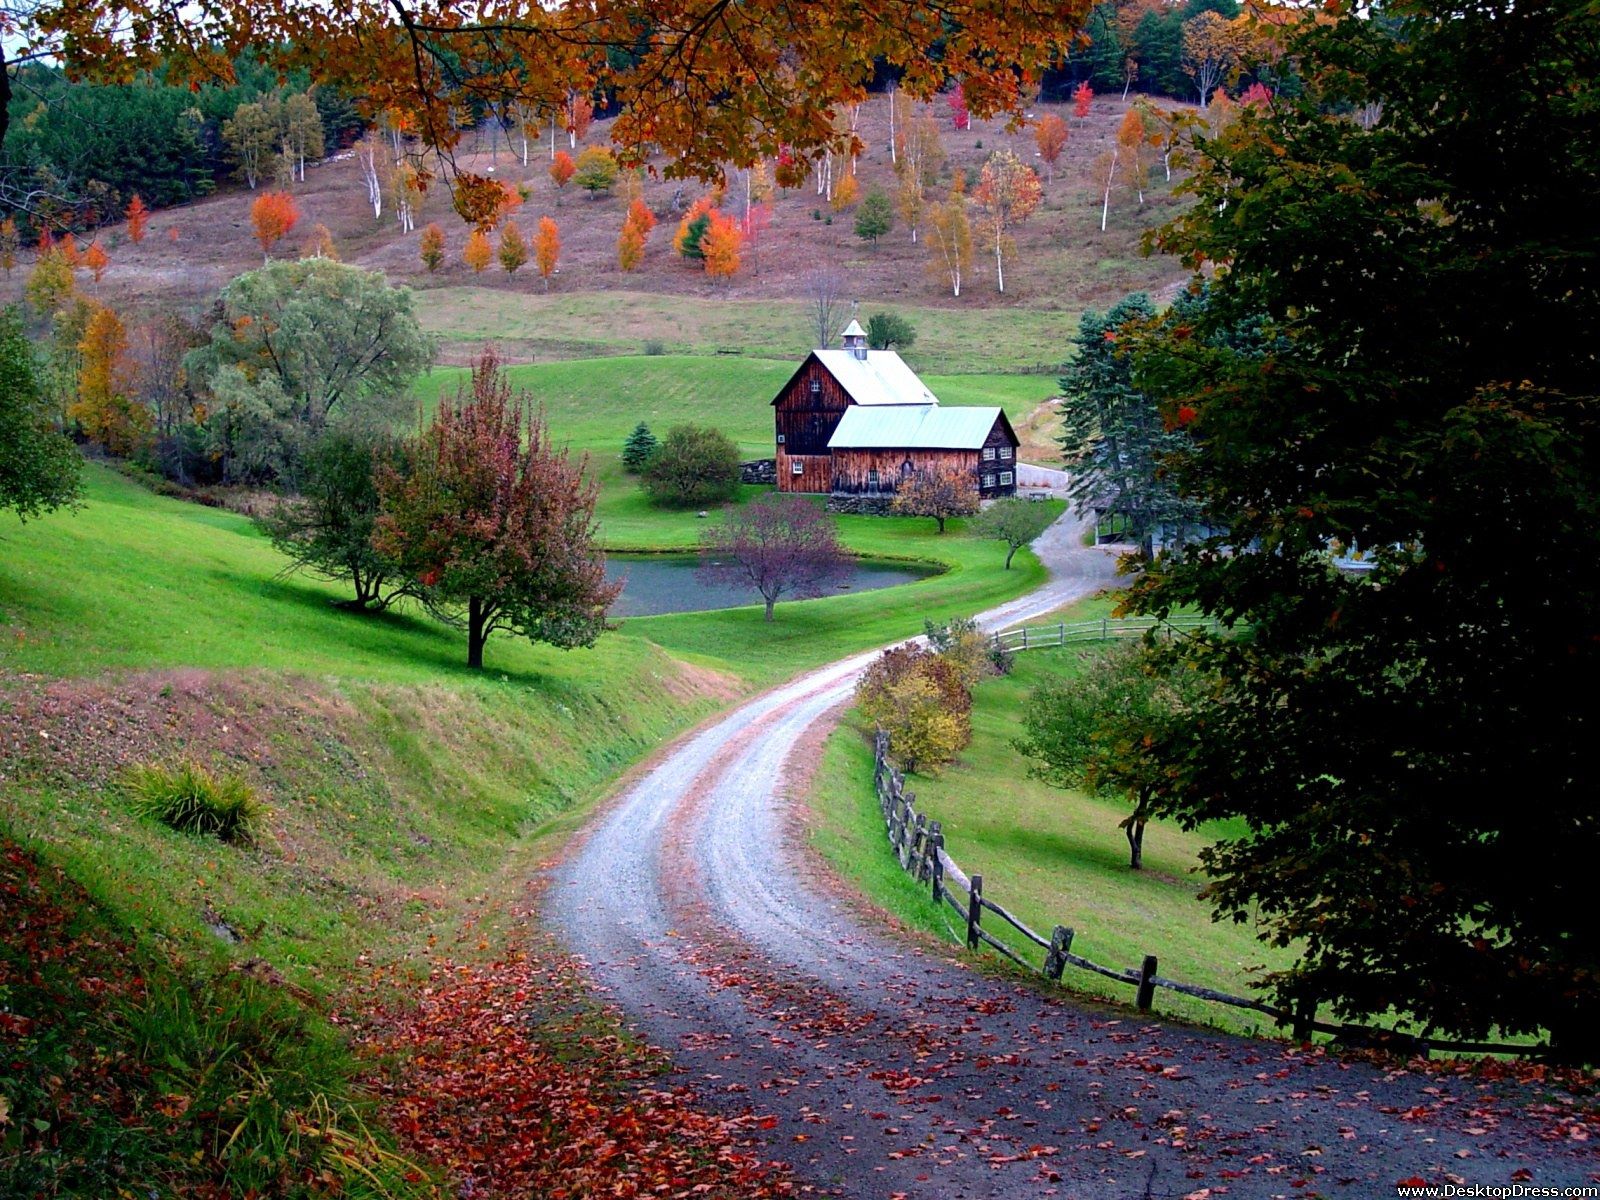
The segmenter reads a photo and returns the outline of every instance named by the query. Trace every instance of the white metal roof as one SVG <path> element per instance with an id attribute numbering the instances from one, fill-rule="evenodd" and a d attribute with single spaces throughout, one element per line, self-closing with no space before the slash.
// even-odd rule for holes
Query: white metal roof
<path id="1" fill-rule="evenodd" d="M 839 349 L 817 349 L 813 353 L 857 405 L 918 405 L 937 404 L 938 400 L 896 352 L 891 350 L 867 350 L 865 359 L 858 358 L 853 351 Z"/>
<path id="2" fill-rule="evenodd" d="M 998 407 L 941 407 L 935 404 L 912 406 L 852 407 L 846 410 L 828 443 L 829 449 L 980 449 L 1002 412 Z"/>

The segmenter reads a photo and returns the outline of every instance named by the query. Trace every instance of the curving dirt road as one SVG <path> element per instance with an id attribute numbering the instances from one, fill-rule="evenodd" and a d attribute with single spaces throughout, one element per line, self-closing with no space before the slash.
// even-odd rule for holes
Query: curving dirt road
<path id="1" fill-rule="evenodd" d="M 599 818 L 547 891 L 546 916 L 647 1040 L 666 1048 L 704 1104 L 748 1115 L 769 1157 L 788 1162 L 809 1192 L 864 1198 L 1394 1196 L 1394 1183 L 1417 1176 L 1432 1184 L 1581 1184 L 1600 1180 L 1600 1131 L 1563 1098 L 1534 1100 L 1511 1081 L 1398 1070 L 1150 1021 L 969 971 L 945 954 L 886 932 L 838 895 L 797 840 L 785 780 L 802 775 L 870 653 L 834 664 L 753 700 L 680 743 Z M 1109 555 L 1078 546 L 1079 525 L 1066 517 L 1035 545 L 1053 574 L 1046 587 L 982 616 L 990 627 L 1022 621 L 1104 587 L 1115 574 Z"/>

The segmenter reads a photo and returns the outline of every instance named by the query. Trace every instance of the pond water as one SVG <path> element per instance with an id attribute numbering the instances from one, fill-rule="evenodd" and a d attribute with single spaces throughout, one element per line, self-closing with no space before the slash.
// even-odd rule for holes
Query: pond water
<path id="1" fill-rule="evenodd" d="M 609 579 L 625 579 L 625 588 L 609 612 L 614 617 L 641 616 L 725 608 L 760 603 L 759 593 L 752 587 L 707 586 L 695 575 L 702 557 L 692 553 L 636 555 L 612 554 L 606 557 L 606 573 Z M 920 564 L 855 558 L 845 584 L 829 591 L 830 595 L 880 589 L 912 582 L 937 573 L 937 568 Z"/>

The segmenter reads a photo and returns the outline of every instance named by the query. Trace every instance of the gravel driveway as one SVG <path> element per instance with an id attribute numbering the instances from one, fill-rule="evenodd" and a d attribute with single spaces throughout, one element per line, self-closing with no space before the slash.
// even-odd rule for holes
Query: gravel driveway
<path id="1" fill-rule="evenodd" d="M 547 891 L 546 917 L 643 1037 L 667 1050 L 703 1105 L 748 1115 L 768 1157 L 788 1162 L 808 1193 L 868 1198 L 1393 1196 L 1395 1183 L 1415 1176 L 1435 1184 L 1582 1184 L 1600 1178 L 1600 1132 L 1565 1096 L 1533 1096 L 1523 1085 L 1444 1071 L 1391 1068 L 1139 1018 L 965 969 L 953 954 L 887 931 L 837 888 L 802 844 L 785 782 L 804 773 L 870 653 L 827 666 L 752 700 L 679 743 L 595 820 Z M 1030 619 L 1104 587 L 1115 578 L 1111 555 L 1079 546 L 1080 524 L 1064 517 L 1034 547 L 1053 573 L 1044 588 L 982 616 L 991 628 Z"/>

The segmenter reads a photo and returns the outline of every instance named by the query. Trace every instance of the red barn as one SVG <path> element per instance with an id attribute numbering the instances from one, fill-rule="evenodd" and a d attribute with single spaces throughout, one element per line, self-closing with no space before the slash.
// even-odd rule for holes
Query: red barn
<path id="1" fill-rule="evenodd" d="M 893 496 L 901 480 L 916 472 L 954 467 L 970 476 L 974 490 L 986 498 L 1015 494 L 1018 439 L 1000 407 L 944 406 L 895 351 L 868 349 L 866 334 L 854 319 L 841 334 L 842 348 L 813 350 L 772 401 L 775 411 L 777 482 L 780 491 L 861 496 Z"/>

